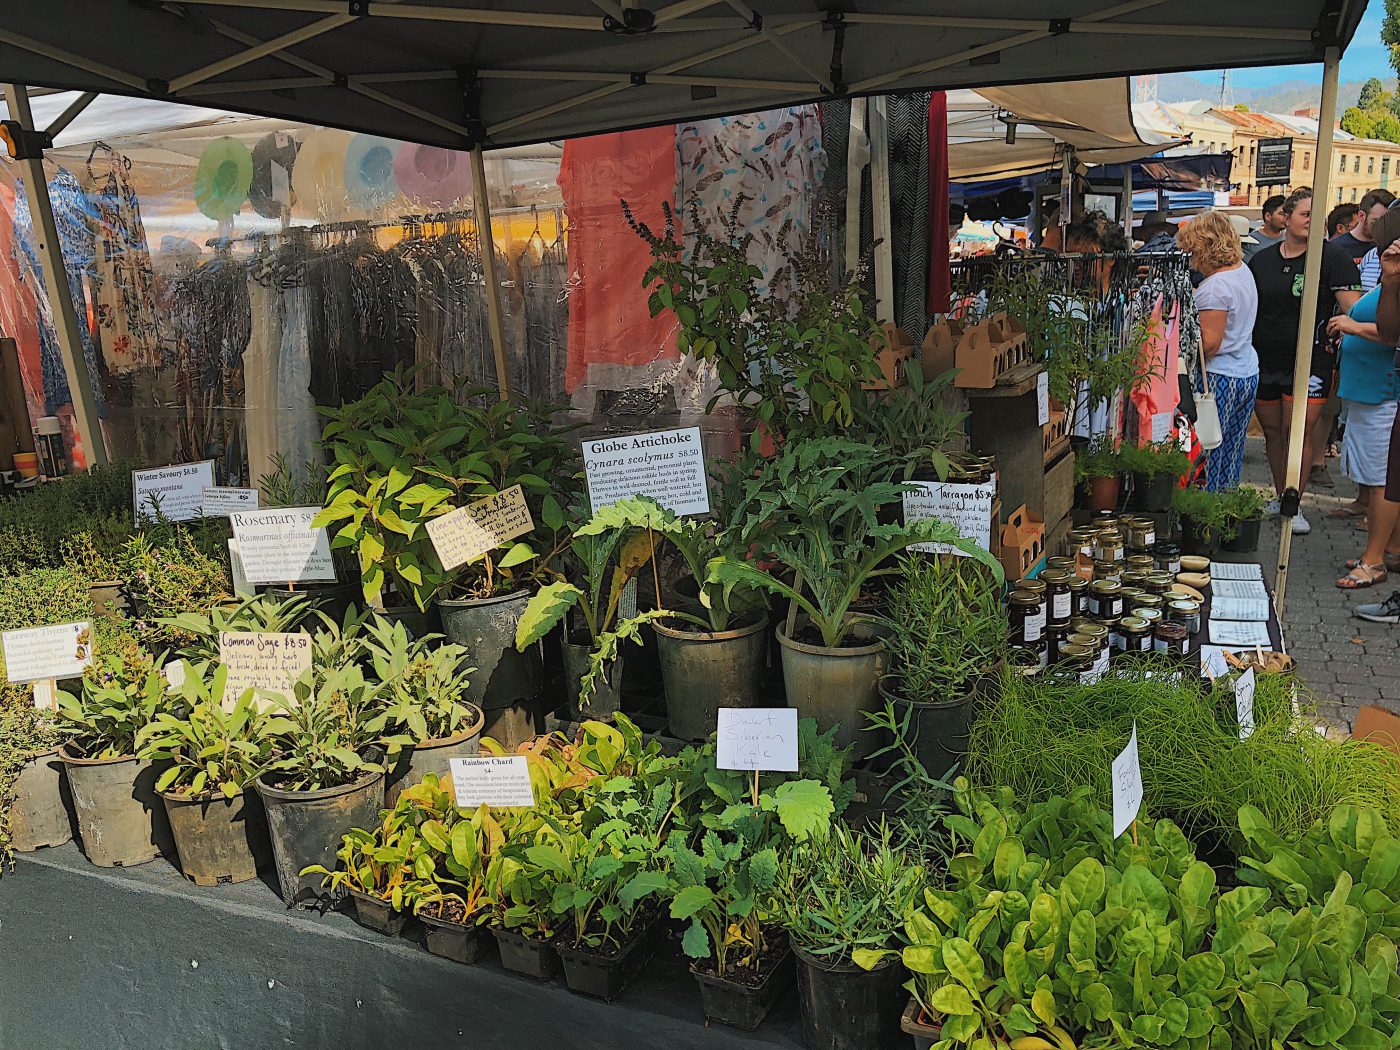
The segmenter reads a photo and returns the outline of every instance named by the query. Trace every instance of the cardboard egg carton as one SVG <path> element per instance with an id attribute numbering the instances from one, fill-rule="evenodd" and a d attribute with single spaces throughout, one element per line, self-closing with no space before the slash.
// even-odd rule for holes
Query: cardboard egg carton
<path id="1" fill-rule="evenodd" d="M 1008 580 L 1020 579 L 1027 575 L 1045 554 L 1045 522 L 1034 514 L 1023 504 L 1011 513 L 1006 524 L 1001 527 L 1001 538 L 1000 560 Z"/>

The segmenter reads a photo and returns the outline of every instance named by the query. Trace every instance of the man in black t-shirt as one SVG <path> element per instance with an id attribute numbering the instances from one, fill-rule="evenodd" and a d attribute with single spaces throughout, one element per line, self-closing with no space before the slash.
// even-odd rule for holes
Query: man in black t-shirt
<path id="1" fill-rule="evenodd" d="M 1283 207 L 1285 222 L 1283 238 L 1276 244 L 1263 247 L 1247 261 L 1258 288 L 1258 306 L 1252 340 L 1261 365 L 1255 411 L 1265 435 L 1266 450 L 1277 491 L 1285 489 L 1289 414 L 1285 406 L 1291 403 L 1302 292 L 1312 205 L 1311 190 L 1304 188 L 1291 193 Z M 1302 463 L 1312 464 L 1318 418 L 1330 392 L 1334 366 L 1331 348 L 1325 336 L 1325 323 L 1337 309 L 1347 310 L 1362 296 L 1359 270 L 1347 253 L 1332 242 L 1324 242 L 1308 393 L 1309 399 Z M 1294 533 L 1306 534 L 1311 528 L 1301 513 L 1294 518 Z"/>

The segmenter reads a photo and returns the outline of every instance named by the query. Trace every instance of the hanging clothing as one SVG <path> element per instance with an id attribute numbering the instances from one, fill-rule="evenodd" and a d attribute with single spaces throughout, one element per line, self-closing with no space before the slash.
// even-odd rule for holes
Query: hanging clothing
<path id="1" fill-rule="evenodd" d="M 891 95 L 885 101 L 889 142 L 889 179 L 891 210 L 891 251 L 895 321 L 908 337 L 917 344 L 927 329 L 929 276 L 930 144 L 930 92 L 915 92 Z"/>
<path id="2" fill-rule="evenodd" d="M 16 203 L 16 190 L 0 182 L 0 333 L 16 341 L 25 396 L 31 420 L 45 414 L 44 381 L 41 346 L 44 337 L 40 319 L 40 309 L 33 284 L 24 279 L 21 260 L 24 255 L 18 241 L 21 235 L 15 221 Z"/>
<path id="3" fill-rule="evenodd" d="M 928 116 L 928 200 L 930 260 L 927 305 L 930 314 L 942 313 L 949 308 L 952 289 L 948 246 L 951 239 L 949 197 L 948 116 L 946 91 L 931 92 Z"/>
<path id="4" fill-rule="evenodd" d="M 674 320 L 667 311 L 652 318 L 643 279 L 653 260 L 646 242 L 627 225 L 620 202 L 626 202 L 636 220 L 660 232 L 664 224 L 663 205 L 675 210 L 675 126 L 668 126 L 565 140 L 558 179 L 568 217 L 569 303 L 568 357 L 565 386 L 571 393 L 588 379 L 590 368 L 598 365 L 651 366 L 679 359 Z"/>
<path id="5" fill-rule="evenodd" d="M 156 308 L 155 277 L 138 198 L 129 179 L 131 161 L 105 143 L 97 143 L 90 154 L 87 168 L 93 184 L 92 199 L 96 214 L 96 248 L 93 286 L 103 359 L 110 374 L 118 375 L 135 370 L 156 367 L 160 361 L 160 315 Z"/>

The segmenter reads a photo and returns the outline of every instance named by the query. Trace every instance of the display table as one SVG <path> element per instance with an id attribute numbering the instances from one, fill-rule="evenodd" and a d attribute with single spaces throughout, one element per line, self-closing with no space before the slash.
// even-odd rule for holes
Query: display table
<path id="1" fill-rule="evenodd" d="M 562 981 L 538 984 L 502 971 L 493 948 L 481 963 L 467 966 L 435 958 L 409 938 L 390 939 L 362 929 L 347 916 L 286 909 L 272 888 L 260 881 L 211 889 L 196 888 L 162 860 L 130 869 L 98 869 L 73 844 L 18 857 L 16 870 L 0 879 L 0 1048 L 48 1050 L 192 1050 L 196 1048 L 346 1050 L 384 1050 L 389 1047 L 519 1048 L 565 1046 L 581 1050 L 796 1048 L 802 1046 L 795 991 L 789 991 L 756 1034 L 703 1023 L 698 988 L 671 942 L 620 1000 L 609 1004 L 569 993 Z"/>

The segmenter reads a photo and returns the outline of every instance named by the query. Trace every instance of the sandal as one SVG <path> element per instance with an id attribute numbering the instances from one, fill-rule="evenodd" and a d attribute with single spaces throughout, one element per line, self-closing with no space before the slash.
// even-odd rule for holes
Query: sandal
<path id="1" fill-rule="evenodd" d="M 1341 589 L 1350 590 L 1367 588 L 1384 581 L 1388 575 L 1388 571 L 1384 565 L 1375 566 L 1362 563 L 1353 568 L 1351 572 L 1336 581 L 1336 586 Z"/>
<path id="2" fill-rule="evenodd" d="M 1343 519 L 1356 517 L 1365 519 L 1367 513 L 1365 509 L 1356 507 L 1352 504 L 1347 504 L 1328 511 L 1326 516 L 1331 519 Z"/>
<path id="3" fill-rule="evenodd" d="M 1400 552 L 1396 552 L 1386 551 L 1384 555 L 1384 563 L 1387 570 L 1394 572 L 1400 572 Z M 1362 564 L 1361 559 L 1347 559 L 1344 564 L 1344 568 L 1350 570 L 1354 569 Z"/>

